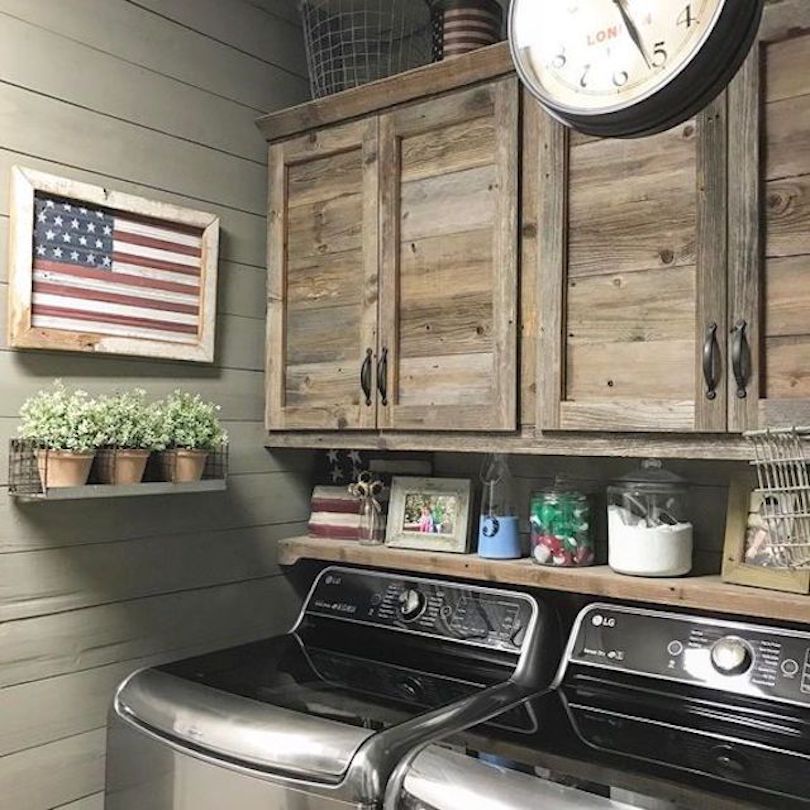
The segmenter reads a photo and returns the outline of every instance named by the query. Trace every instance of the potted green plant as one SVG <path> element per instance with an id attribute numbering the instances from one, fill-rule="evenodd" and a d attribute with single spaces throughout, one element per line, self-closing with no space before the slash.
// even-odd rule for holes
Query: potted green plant
<path id="1" fill-rule="evenodd" d="M 102 439 L 97 422 L 94 402 L 84 391 L 67 389 L 58 379 L 51 389 L 40 391 L 25 402 L 20 411 L 21 423 L 19 430 L 20 437 L 34 445 L 37 461 L 37 466 L 43 490 L 56 487 L 82 486 L 86 484 L 96 451 Z"/>
<path id="2" fill-rule="evenodd" d="M 199 395 L 186 392 L 176 391 L 156 406 L 160 414 L 162 435 L 166 438 L 166 448 L 160 455 L 164 479 L 175 483 L 197 481 L 202 478 L 208 454 L 221 448 L 227 443 L 227 436 L 220 423 L 218 415 L 220 407 L 213 403 L 204 401 Z"/>
<path id="3" fill-rule="evenodd" d="M 151 453 L 166 447 L 167 440 L 164 434 L 160 407 L 147 402 L 146 393 L 142 388 L 98 398 L 95 408 L 98 426 L 103 439 L 103 445 L 98 452 L 96 462 L 96 475 L 101 483 L 119 485 L 141 483 L 147 462 Z"/>

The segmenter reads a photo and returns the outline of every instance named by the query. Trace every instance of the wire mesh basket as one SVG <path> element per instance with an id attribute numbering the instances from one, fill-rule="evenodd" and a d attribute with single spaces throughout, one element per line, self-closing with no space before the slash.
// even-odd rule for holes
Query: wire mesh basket
<path id="1" fill-rule="evenodd" d="M 777 566 L 787 568 L 810 568 L 810 475 L 807 468 L 810 463 L 810 427 L 793 428 L 749 432 L 745 435 L 754 447 L 754 459 L 751 463 L 756 468 L 758 481 L 757 491 L 762 501 L 761 513 L 768 531 L 770 550 Z"/>
<path id="2" fill-rule="evenodd" d="M 48 451 L 41 448 L 33 441 L 12 438 L 9 447 L 9 490 L 12 495 L 25 498 L 44 497 L 55 486 L 49 475 Z M 140 482 L 145 484 L 162 482 L 173 483 L 179 481 L 177 452 L 150 453 Z M 117 455 L 130 452 L 113 448 L 106 448 L 96 451 L 86 480 L 89 485 L 108 485 L 113 489 L 117 483 L 114 471 Z M 225 480 L 228 474 L 229 449 L 227 445 L 206 454 L 200 481 Z"/>
<path id="3" fill-rule="evenodd" d="M 298 0 L 302 17 L 312 97 L 318 98 L 386 77 L 431 62 L 432 31 L 430 10 L 426 0 Z"/>

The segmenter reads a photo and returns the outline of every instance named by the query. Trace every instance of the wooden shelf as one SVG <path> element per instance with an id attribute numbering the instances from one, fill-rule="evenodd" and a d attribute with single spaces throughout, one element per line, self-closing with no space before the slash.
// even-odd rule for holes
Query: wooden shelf
<path id="1" fill-rule="evenodd" d="M 301 537 L 279 541 L 279 561 L 281 565 L 290 566 L 303 559 L 360 565 L 404 572 L 426 574 L 552 590 L 643 602 L 655 605 L 666 605 L 791 622 L 810 623 L 810 597 L 722 583 L 718 575 L 660 579 L 630 577 L 615 573 L 606 566 L 575 569 L 544 568 L 527 559 L 511 561 L 486 560 L 474 555 L 457 555 L 364 546 L 356 542 Z"/>
<path id="2" fill-rule="evenodd" d="M 335 431 L 331 432 L 300 431 L 268 432 L 266 446 L 270 449 L 294 448 L 309 449 L 352 449 L 356 450 L 452 452 L 484 453 L 499 452 L 518 455 L 659 458 L 728 460 L 749 460 L 754 456 L 750 444 L 739 435 L 696 435 L 573 433 L 539 433 L 527 427 L 515 434 L 471 433 Z"/>
<path id="3" fill-rule="evenodd" d="M 158 495 L 195 493 L 225 491 L 227 487 L 226 479 L 210 479 L 188 483 L 179 483 L 159 482 L 124 485 L 92 484 L 79 487 L 50 488 L 47 492 L 38 494 L 22 494 L 12 493 L 17 500 L 27 502 L 61 501 L 87 499 L 99 499 Z"/>

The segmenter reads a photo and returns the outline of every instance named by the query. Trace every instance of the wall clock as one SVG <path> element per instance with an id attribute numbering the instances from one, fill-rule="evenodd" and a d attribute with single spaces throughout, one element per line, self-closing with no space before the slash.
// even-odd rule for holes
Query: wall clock
<path id="1" fill-rule="evenodd" d="M 551 115 L 580 131 L 605 137 L 637 137 L 667 130 L 695 114 L 724 89 L 749 52 L 761 19 L 764 0 L 539 0 L 512 0 L 508 31 L 513 56 L 520 78 Z"/>

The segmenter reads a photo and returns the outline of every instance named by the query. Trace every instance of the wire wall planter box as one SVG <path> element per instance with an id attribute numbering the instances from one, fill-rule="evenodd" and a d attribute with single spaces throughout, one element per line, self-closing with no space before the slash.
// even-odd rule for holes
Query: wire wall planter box
<path id="1" fill-rule="evenodd" d="M 48 453 L 33 442 L 12 438 L 9 448 L 9 490 L 11 495 L 23 501 L 51 501 L 224 491 L 227 487 L 229 455 L 227 446 L 207 454 L 200 479 L 193 481 L 178 481 L 178 468 L 182 462 L 174 452 L 152 453 L 148 458 L 142 480 L 138 483 L 116 484 L 102 482 L 116 479 L 113 470 L 118 452 L 114 447 L 101 450 L 95 454 L 87 483 L 80 486 L 51 486 L 48 480 L 48 465 L 43 453 Z"/>

